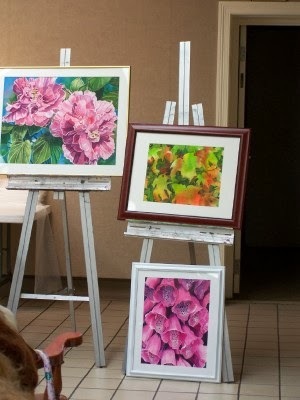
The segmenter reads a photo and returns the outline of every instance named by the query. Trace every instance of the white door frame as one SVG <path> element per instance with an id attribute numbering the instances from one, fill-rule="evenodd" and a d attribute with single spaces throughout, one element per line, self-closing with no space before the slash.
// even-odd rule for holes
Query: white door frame
<path id="1" fill-rule="evenodd" d="M 218 26 L 217 63 L 216 90 L 216 126 L 237 126 L 238 122 L 238 84 L 239 50 L 239 27 L 242 25 L 260 24 L 258 25 L 300 25 L 300 2 L 256 2 L 234 1 L 219 1 Z M 226 297 L 232 297 L 233 292 L 238 292 L 239 288 L 239 267 L 235 261 L 234 247 L 224 247 L 224 263 L 226 266 Z M 237 274 L 238 283 L 235 278 L 235 271 Z"/>

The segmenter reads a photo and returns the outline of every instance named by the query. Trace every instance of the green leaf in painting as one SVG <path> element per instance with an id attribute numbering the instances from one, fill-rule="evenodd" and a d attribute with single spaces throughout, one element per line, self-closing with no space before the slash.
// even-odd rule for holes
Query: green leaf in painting
<path id="1" fill-rule="evenodd" d="M 106 84 L 110 82 L 111 78 L 112 77 L 91 77 L 93 78 L 89 78 L 87 82 L 87 86 L 88 90 L 90 90 L 96 92 L 103 88 Z"/>
<path id="2" fill-rule="evenodd" d="M 186 185 L 174 183 L 172 185 L 173 192 L 174 190 L 175 195 L 185 190 L 186 189 Z"/>
<path id="3" fill-rule="evenodd" d="M 20 126 L 22 125 L 14 125 L 12 130 L 11 133 L 12 142 L 19 141 L 23 140 L 26 134 L 27 134 L 28 128 L 26 125 Z"/>
<path id="4" fill-rule="evenodd" d="M 8 154 L 8 162 L 11 163 L 16 163 L 27 164 L 30 162 L 31 152 L 31 146 L 30 141 L 26 140 L 27 141 L 23 141 L 19 140 L 20 141 L 14 141 L 11 146 L 10 150 Z"/>
<path id="5" fill-rule="evenodd" d="M 72 81 L 69 88 L 71 92 L 80 91 L 86 90 L 87 88 L 86 84 L 85 83 L 82 78 L 78 77 L 73 80 Z"/>
<path id="6" fill-rule="evenodd" d="M 2 123 L 1 130 L 1 136 L 3 135 L 10 134 L 14 126 L 15 125 L 13 125 L 6 123 Z"/>
<path id="7" fill-rule="evenodd" d="M 28 135 L 32 136 L 33 135 L 40 131 L 42 128 L 38 126 L 36 126 L 32 125 L 34 126 L 29 126 L 27 127 L 27 131 Z"/>
<path id="8" fill-rule="evenodd" d="M 183 177 L 188 179 L 191 180 L 196 176 L 196 168 L 197 158 L 194 154 L 190 153 L 186 153 L 183 157 L 183 162 L 182 164 L 181 173 Z"/>
<path id="9" fill-rule="evenodd" d="M 45 134 L 40 137 L 34 142 L 32 150 L 32 159 L 34 164 L 41 164 L 51 160 L 51 163 L 56 163 L 59 159 L 62 152 L 61 145 L 61 139 L 55 138 L 49 134 Z"/>
<path id="10" fill-rule="evenodd" d="M 101 100 L 105 101 L 112 102 L 115 108 L 117 109 L 118 107 L 118 96 L 117 92 L 108 92 L 102 96 Z"/>
<path id="11" fill-rule="evenodd" d="M 158 175 L 153 181 L 153 195 L 154 201 L 161 202 L 169 202 L 169 197 L 170 199 L 171 192 L 168 188 L 168 177 L 164 175 Z"/>
<path id="12" fill-rule="evenodd" d="M 210 166 L 217 165 L 218 161 L 218 160 L 214 152 L 212 151 L 210 152 L 209 153 L 209 154 L 207 158 L 207 162 L 208 166 Z"/>

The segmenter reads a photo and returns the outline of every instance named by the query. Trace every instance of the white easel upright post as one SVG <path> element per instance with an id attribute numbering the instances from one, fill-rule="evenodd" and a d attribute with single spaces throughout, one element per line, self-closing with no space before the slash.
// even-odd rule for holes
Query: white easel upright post
<path id="1" fill-rule="evenodd" d="M 190 258 L 190 263 L 196 265 L 195 243 L 204 243 L 208 245 L 209 261 L 211 266 L 221 265 L 220 246 L 225 244 L 233 245 L 234 234 L 232 229 L 220 228 L 189 226 L 154 224 L 156 229 L 152 229 L 151 224 L 144 222 L 128 222 L 126 235 L 144 237 L 140 258 L 140 262 L 149 264 L 153 246 L 153 239 L 174 239 L 188 242 Z M 179 100 L 178 125 L 189 125 L 189 101 L 190 59 L 190 42 L 180 42 L 180 49 L 179 74 Z M 224 313 L 222 356 L 222 377 L 224 382 L 233 382 L 234 380 L 226 313 Z M 176 104 L 175 102 L 167 101 L 163 120 L 163 124 L 173 124 Z M 204 125 L 203 107 L 201 103 L 192 106 L 194 125 Z"/>
<path id="2" fill-rule="evenodd" d="M 26 176 L 19 176 L 17 175 L 8 177 L 8 185 L 7 189 L 29 190 L 16 260 L 7 307 L 16 314 L 20 298 L 33 299 L 65 300 L 70 302 L 71 323 L 75 326 L 75 319 L 74 314 L 73 301 L 89 301 L 92 330 L 95 356 L 95 363 L 97 367 L 101 367 L 105 366 L 105 359 L 102 328 L 99 292 L 91 210 L 90 199 L 90 191 L 106 191 L 111 189 L 111 179 L 98 177 L 71 177 Z M 35 294 L 21 293 L 26 261 L 38 198 L 39 190 L 46 190 L 53 191 L 57 199 L 63 200 L 62 207 L 62 218 L 64 234 L 66 265 L 66 269 L 68 284 L 68 291 L 67 295 L 52 294 Z M 73 295 L 72 273 L 71 268 L 69 246 L 69 239 L 67 223 L 67 210 L 65 196 L 65 191 L 77 191 L 79 196 L 82 232 L 88 288 L 88 296 L 77 296 Z M 60 63 L 64 65 L 70 65 L 70 49 L 61 49 Z"/>
<path id="3" fill-rule="evenodd" d="M 73 283 L 71 262 L 70 251 L 70 244 L 68 226 L 68 219 L 67 212 L 66 197 L 64 192 L 54 192 L 53 198 L 60 201 L 61 205 L 62 220 L 63 232 L 64 244 L 65 260 L 67 283 L 67 294 L 69 295 L 74 294 L 74 288 Z M 71 64 L 71 48 L 60 48 L 60 67 L 69 67 Z M 72 329 L 76 332 L 76 324 L 74 304 L 72 301 L 69 301 L 70 316 Z"/>

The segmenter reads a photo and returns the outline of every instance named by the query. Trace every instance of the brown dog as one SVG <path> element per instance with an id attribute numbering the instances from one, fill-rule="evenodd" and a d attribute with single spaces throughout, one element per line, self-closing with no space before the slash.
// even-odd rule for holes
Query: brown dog
<path id="1" fill-rule="evenodd" d="M 34 390 L 38 382 L 38 377 L 36 365 L 36 357 L 35 353 L 26 343 L 17 330 L 14 315 L 6 308 L 0 305 L 0 400 L 34 400 Z"/>

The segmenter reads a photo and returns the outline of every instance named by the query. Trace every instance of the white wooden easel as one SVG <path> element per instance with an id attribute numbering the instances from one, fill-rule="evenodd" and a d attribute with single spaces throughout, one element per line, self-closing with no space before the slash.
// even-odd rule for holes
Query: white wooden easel
<path id="1" fill-rule="evenodd" d="M 154 239 L 165 239 L 185 241 L 188 242 L 190 258 L 191 264 L 196 265 L 195 243 L 204 243 L 208 245 L 209 261 L 211 266 L 222 266 L 220 254 L 220 245 L 233 245 L 234 239 L 234 233 L 233 229 L 213 227 L 182 225 L 154 223 L 135 221 L 136 222 L 128 221 L 126 236 L 144 237 L 140 258 L 140 262 L 145 263 L 150 262 Z M 178 125 L 189 125 L 189 96 L 190 42 L 180 42 L 180 49 L 179 74 L 179 100 Z M 224 382 L 234 382 L 231 354 L 226 314 L 224 311 L 224 321 L 222 355 L 222 378 Z M 163 124 L 173 124 L 175 113 L 176 102 L 167 101 L 166 105 Z M 204 125 L 203 109 L 201 104 L 192 105 L 194 125 Z"/>
<path id="2" fill-rule="evenodd" d="M 12 176 L 8 176 L 8 185 L 7 189 L 29 190 L 22 227 L 7 307 L 16 314 L 20 298 L 32 299 L 55 300 L 62 300 L 69 301 L 70 307 L 70 316 L 73 329 L 76 330 L 75 315 L 73 301 L 88 301 L 90 306 L 90 311 L 95 357 L 95 363 L 97 367 L 105 366 L 105 359 L 102 329 L 99 292 L 96 261 L 90 199 L 89 191 L 106 191 L 111 189 L 111 179 L 102 177 L 68 176 L 29 176 L 16 175 Z M 66 273 L 67 279 L 67 294 L 39 294 L 21 293 L 22 286 L 26 261 L 38 198 L 39 190 L 48 191 L 54 191 L 54 198 L 61 200 L 62 210 L 62 219 L 65 250 Z M 79 195 L 82 235 L 84 250 L 88 289 L 88 296 L 75 296 L 73 287 L 69 245 L 66 199 L 65 191 L 77 191 Z M 70 49 L 61 49 L 60 58 L 60 66 L 70 66 Z"/>

